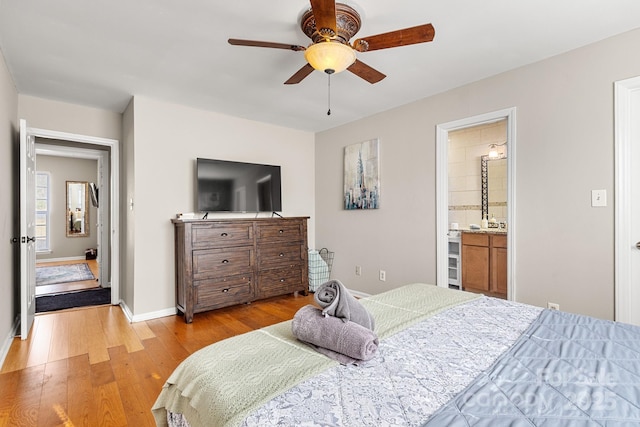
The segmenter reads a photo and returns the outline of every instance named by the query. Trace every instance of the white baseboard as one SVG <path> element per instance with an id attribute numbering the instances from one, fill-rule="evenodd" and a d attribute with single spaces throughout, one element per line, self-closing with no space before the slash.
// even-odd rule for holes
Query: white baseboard
<path id="1" fill-rule="evenodd" d="M 134 315 L 126 304 L 122 299 L 119 303 L 125 315 L 130 323 L 134 323 L 169 316 L 176 315 L 176 308 L 174 307 L 152 312 L 140 314 L 141 315 Z"/>
<path id="2" fill-rule="evenodd" d="M 19 327 L 20 321 L 20 316 L 18 315 L 15 319 L 12 327 L 7 337 L 3 340 L 2 345 L 0 349 L 0 367 L 3 366 L 14 338 L 16 335 Z"/>

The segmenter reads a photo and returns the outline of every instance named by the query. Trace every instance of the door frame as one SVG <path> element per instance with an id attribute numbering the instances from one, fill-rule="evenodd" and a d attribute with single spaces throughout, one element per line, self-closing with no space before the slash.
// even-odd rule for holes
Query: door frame
<path id="1" fill-rule="evenodd" d="M 640 289 L 637 285 L 638 281 L 638 269 L 637 265 L 634 273 L 633 260 L 638 264 L 638 254 L 634 252 L 636 242 L 640 241 L 640 236 L 633 236 L 632 220 L 637 221 L 637 212 L 634 219 L 633 209 L 632 184 L 634 176 L 637 183 L 637 165 L 632 165 L 632 150 L 633 142 L 640 140 L 640 127 L 634 123 L 640 110 L 640 76 L 614 82 L 615 112 L 615 200 L 614 227 L 615 231 L 614 282 L 615 303 L 614 312 L 614 319 L 618 321 L 640 325 Z M 640 202 L 636 202 L 636 208 Z"/>
<path id="2" fill-rule="evenodd" d="M 96 145 L 106 147 L 110 149 L 109 166 L 109 218 L 110 230 L 101 234 L 108 237 L 111 256 L 107 258 L 110 266 L 111 304 L 116 305 L 120 303 L 120 250 L 119 227 L 119 214 L 120 210 L 119 197 L 119 141 L 112 139 L 55 131 L 45 129 L 29 128 L 30 132 L 34 137 L 38 138 L 73 142 L 81 144 L 87 144 L 87 149 L 94 148 L 89 145 Z M 64 147 L 57 147 L 61 149 Z"/>
<path id="3" fill-rule="evenodd" d="M 507 296 L 509 300 L 516 300 L 516 282 L 515 278 L 516 254 L 515 240 L 516 236 L 516 200 L 515 196 L 516 180 L 515 168 L 516 164 L 516 107 L 504 109 L 436 125 L 436 225 L 437 229 L 436 268 L 436 285 L 442 287 L 448 287 L 448 165 L 448 136 L 449 132 L 489 123 L 505 119 L 507 120 L 507 207 L 507 279 L 508 285 Z"/>

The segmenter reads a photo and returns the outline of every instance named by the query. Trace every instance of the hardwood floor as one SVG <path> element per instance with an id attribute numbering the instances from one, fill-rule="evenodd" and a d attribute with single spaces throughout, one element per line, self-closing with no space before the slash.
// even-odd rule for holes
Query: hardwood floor
<path id="1" fill-rule="evenodd" d="M 194 323 L 186 324 L 181 316 L 172 316 L 130 324 L 119 306 L 98 306 L 37 315 L 29 337 L 25 342 L 15 337 L 0 373 L 0 426 L 155 426 L 150 410 L 166 379 L 182 360 L 204 346 L 232 336 L 290 319 L 304 305 L 313 303 L 313 293 L 306 296 L 289 295 L 194 315 Z"/>
<path id="2" fill-rule="evenodd" d="M 49 285 L 44 285 L 36 286 L 36 296 L 83 290 L 99 287 L 99 282 L 95 279 L 91 280 L 70 282 L 66 283 L 61 283 Z M 45 266 L 53 266 L 73 264 L 83 263 L 87 263 L 91 271 L 95 278 L 99 278 L 99 266 L 96 260 L 73 260 L 71 261 L 45 262 L 43 261 L 37 262 L 36 267 Z"/>

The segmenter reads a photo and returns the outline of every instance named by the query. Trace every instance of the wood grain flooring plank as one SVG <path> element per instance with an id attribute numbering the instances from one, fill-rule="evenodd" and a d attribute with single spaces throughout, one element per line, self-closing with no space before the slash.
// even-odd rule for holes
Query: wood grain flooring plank
<path id="1" fill-rule="evenodd" d="M 162 343 L 166 353 L 167 353 L 175 360 L 184 360 L 190 353 L 181 345 L 180 341 L 176 338 L 175 334 L 162 323 L 162 321 L 152 321 L 148 323 L 150 328 L 156 336 L 158 341 Z M 146 341 L 150 342 L 155 341 L 152 339 Z M 146 342 L 144 348 L 148 348 Z"/>
<path id="2" fill-rule="evenodd" d="M 141 384 L 134 382 L 135 383 L 123 384 L 118 384 L 123 406 L 127 421 L 127 425 L 130 426 L 152 427 L 156 425 L 151 410 L 152 403 L 148 403 Z"/>
<path id="3" fill-rule="evenodd" d="M 140 341 L 142 341 L 146 339 L 153 338 L 155 337 L 155 335 L 148 326 L 146 322 L 136 322 L 131 324 L 131 326 L 134 330 Z"/>
<path id="4" fill-rule="evenodd" d="M 30 340 L 31 344 L 28 359 L 26 365 L 28 367 L 45 364 L 48 360 L 51 343 L 53 327 L 55 316 L 49 315 L 37 315 L 34 321 L 34 325 L 31 332 L 31 336 Z"/>
<path id="5" fill-rule="evenodd" d="M 93 388 L 93 397 L 98 416 L 96 426 L 114 427 L 127 426 L 127 420 L 119 391 L 118 386 L 115 382 L 109 382 Z"/>
<path id="6" fill-rule="evenodd" d="M 49 353 L 48 362 L 64 359 L 69 357 L 69 318 L 70 312 L 61 312 L 59 316 L 55 316 L 52 329 L 51 334 L 57 338 L 51 340 L 51 344 Z"/>
<path id="7" fill-rule="evenodd" d="M 28 355 L 31 348 L 31 343 L 34 341 L 28 340 L 22 340 L 18 337 L 13 338 L 13 339 L 0 373 L 6 373 L 26 368 L 26 363 L 28 359 Z"/>
<path id="8" fill-rule="evenodd" d="M 93 397 L 93 391 L 91 373 L 91 367 L 89 361 L 89 355 L 87 353 L 67 359 L 69 360 L 68 368 L 69 372 L 67 385 L 68 405 L 68 415 L 71 422 L 74 427 L 89 427 L 97 425 L 97 409 Z"/>
<path id="9" fill-rule="evenodd" d="M 86 324 L 86 319 L 88 310 L 76 310 L 68 312 L 69 328 L 68 355 L 69 358 L 84 354 L 88 354 L 89 350 L 88 342 L 89 342 Z"/>
<path id="10" fill-rule="evenodd" d="M 152 338 L 154 339 L 145 340 L 144 344 L 145 346 L 146 352 L 153 363 L 155 368 L 155 372 L 162 378 L 168 378 L 169 376 L 182 360 L 188 356 L 188 354 L 182 358 L 174 358 L 165 345 L 161 342 L 160 338 Z"/>
<path id="11" fill-rule="evenodd" d="M 38 426 L 38 417 L 40 410 L 40 401 L 44 378 L 45 365 L 44 364 L 17 371 L 18 377 L 15 392 L 15 398 L 9 416 L 8 426 Z"/>
<path id="12" fill-rule="evenodd" d="M 142 351 L 129 354 L 136 371 L 147 403 L 147 407 L 150 409 L 157 398 L 168 376 L 163 375 L 149 355 L 149 351 Z M 146 346 L 147 340 L 145 340 L 145 348 Z M 155 340 L 156 338 L 151 339 Z"/>
<path id="13" fill-rule="evenodd" d="M 97 363 L 90 365 L 90 375 L 92 387 L 96 388 L 96 387 L 114 382 L 115 382 L 115 376 L 113 372 L 111 364 L 109 360 Z"/>
<path id="14" fill-rule="evenodd" d="M 107 349 L 107 341 L 96 308 L 93 309 L 87 310 L 85 324 L 88 339 L 87 341 L 89 360 L 91 364 L 94 364 L 110 360 Z"/>
<path id="15" fill-rule="evenodd" d="M 108 347 L 113 347 L 121 345 L 126 345 L 128 352 L 139 351 L 143 349 L 142 343 L 132 328 L 130 324 L 122 314 L 120 306 L 103 306 L 97 308 L 97 310 L 106 339 Z"/>
<path id="16" fill-rule="evenodd" d="M 8 426 L 11 411 L 16 399 L 15 391 L 17 388 L 20 375 L 20 371 L 15 370 L 2 373 L 0 373 L 0 426 Z"/>
<path id="17" fill-rule="evenodd" d="M 55 426 L 69 422 L 67 407 L 67 399 L 68 359 L 64 359 L 51 362 L 46 364 L 44 372 L 44 378 L 41 395 L 40 404 L 40 409 L 38 417 L 38 426 Z"/>

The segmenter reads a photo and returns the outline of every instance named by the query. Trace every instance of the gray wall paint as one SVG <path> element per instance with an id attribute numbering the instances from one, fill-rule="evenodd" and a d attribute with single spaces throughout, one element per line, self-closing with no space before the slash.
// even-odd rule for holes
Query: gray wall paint
<path id="1" fill-rule="evenodd" d="M 375 293 L 415 281 L 435 283 L 436 257 L 435 129 L 438 124 L 512 107 L 517 107 L 516 129 L 517 149 L 516 165 L 517 237 L 516 281 L 518 300 L 544 307 L 547 301 L 559 303 L 562 309 L 608 319 L 614 316 L 613 188 L 614 176 L 613 82 L 640 74 L 640 56 L 634 54 L 640 44 L 640 29 L 533 64 L 334 129 L 316 135 L 316 232 L 318 244 L 336 251 L 332 276 L 341 280 L 350 288 L 367 293 Z M 342 154 L 344 146 L 379 136 L 381 147 L 381 209 L 373 211 L 343 211 L 341 205 L 342 181 Z M 590 207 L 591 189 L 606 189 L 609 195 L 607 208 Z M 386 270 L 387 282 L 378 281 L 378 269 Z M 362 265 L 363 276 L 354 276 L 355 265 Z"/>
<path id="2" fill-rule="evenodd" d="M 96 227 L 97 209 L 92 205 L 89 198 L 89 235 L 85 237 L 66 237 L 67 220 L 66 201 L 66 181 L 76 181 L 97 182 L 97 160 L 69 158 L 43 155 L 36 155 L 36 170 L 41 171 L 48 171 L 51 175 L 50 189 L 51 193 L 50 222 L 50 239 L 51 253 L 37 253 L 37 260 L 77 257 L 84 257 L 86 248 L 97 248 L 97 231 Z"/>

